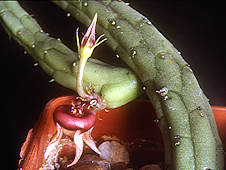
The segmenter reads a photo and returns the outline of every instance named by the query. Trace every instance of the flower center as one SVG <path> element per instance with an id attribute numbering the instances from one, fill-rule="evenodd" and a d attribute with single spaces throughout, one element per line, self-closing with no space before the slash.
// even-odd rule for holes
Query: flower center
<path id="1" fill-rule="evenodd" d="M 91 128 L 94 124 L 96 119 L 95 114 L 92 107 L 90 106 L 89 102 L 83 100 L 79 98 L 76 98 L 76 99 L 72 101 L 72 104 L 66 105 L 61 105 L 56 108 L 53 115 L 54 117 L 55 122 L 59 123 L 60 125 L 66 129 L 71 130 L 80 130 L 85 131 Z"/>

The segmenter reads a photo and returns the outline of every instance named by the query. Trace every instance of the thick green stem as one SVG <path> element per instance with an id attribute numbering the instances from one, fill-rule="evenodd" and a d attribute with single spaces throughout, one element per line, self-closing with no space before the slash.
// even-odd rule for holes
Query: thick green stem
<path id="1" fill-rule="evenodd" d="M 46 34 L 35 20 L 25 11 L 24 11 L 16 1 L 0 1 L 0 21 L 2 25 L 11 37 L 13 37 L 20 45 L 24 47 L 27 52 L 34 57 L 45 72 L 51 76 L 55 81 L 64 86 L 73 90 L 76 90 L 76 75 L 79 63 L 77 54 L 75 53 L 58 40 L 51 37 Z M 91 83 L 95 88 L 95 92 L 100 94 L 104 98 L 107 103 L 107 107 L 114 108 L 127 103 L 137 97 L 141 92 L 140 84 L 134 73 L 127 68 L 114 67 L 100 61 L 93 59 L 89 59 L 84 74 L 84 88 L 88 87 Z"/>
<path id="2" fill-rule="evenodd" d="M 107 43 L 139 76 L 146 88 L 146 90 L 156 110 L 157 116 L 160 121 L 159 125 L 164 137 L 166 149 L 166 164 L 172 169 L 194 169 L 201 170 L 205 169 L 220 170 L 224 170 L 223 151 L 222 144 L 218 134 L 216 125 L 211 108 L 207 99 L 200 87 L 189 65 L 185 62 L 180 54 L 174 47 L 152 24 L 148 19 L 122 1 L 87 1 L 81 4 L 77 1 L 54 1 L 54 3 L 70 13 L 73 16 L 86 25 L 88 25 L 95 13 L 98 13 L 99 19 L 97 25 L 97 30 L 102 33 L 103 31 L 108 39 Z"/>

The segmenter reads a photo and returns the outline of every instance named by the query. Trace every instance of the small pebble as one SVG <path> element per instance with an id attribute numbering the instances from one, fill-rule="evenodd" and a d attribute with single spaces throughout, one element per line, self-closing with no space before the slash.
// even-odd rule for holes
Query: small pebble
<path id="1" fill-rule="evenodd" d="M 129 153 L 125 147 L 125 146 L 116 141 L 105 141 L 98 147 L 101 153 L 100 157 L 108 161 L 112 164 L 115 164 L 120 162 L 124 162 L 126 164 L 130 163 L 129 162 Z"/>
<path id="2" fill-rule="evenodd" d="M 82 156 L 82 157 L 77 164 L 79 166 L 91 164 L 101 167 L 104 170 L 110 170 L 111 168 L 111 166 L 109 162 L 105 160 L 100 158 L 100 157 L 95 154 L 96 155 L 92 154 L 86 154 Z"/>
<path id="3" fill-rule="evenodd" d="M 71 163 L 73 160 L 75 156 L 75 150 L 76 152 L 74 142 L 70 140 L 64 140 L 65 143 L 60 144 L 62 145 L 60 151 L 59 149 L 57 161 L 55 165 L 55 168 L 59 167 L 61 168 L 59 169 L 63 169 L 67 168 L 67 165 Z M 57 167 L 56 166 L 57 164 Z"/>

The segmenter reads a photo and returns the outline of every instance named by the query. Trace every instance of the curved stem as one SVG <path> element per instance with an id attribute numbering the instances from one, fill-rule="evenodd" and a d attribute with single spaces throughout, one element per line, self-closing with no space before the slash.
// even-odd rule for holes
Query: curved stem
<path id="1" fill-rule="evenodd" d="M 95 13 L 102 17 L 98 20 L 97 27 L 101 33 L 103 32 L 108 39 L 107 43 L 137 74 L 145 86 L 146 91 L 156 110 L 157 116 L 160 121 L 159 125 L 164 135 L 166 146 L 170 146 L 166 155 L 169 165 L 171 169 L 224 169 L 223 150 L 222 143 L 219 137 L 215 121 L 208 100 L 201 89 L 192 71 L 179 53 L 175 48 L 152 24 L 147 18 L 132 8 L 122 1 L 88 1 L 85 6 L 80 7 L 75 1 L 54 1 L 54 3 L 70 13 L 81 22 L 87 25 L 87 21 L 89 21 L 91 17 Z M 167 88 L 167 91 L 162 90 Z"/>
<path id="2" fill-rule="evenodd" d="M 26 52 L 30 54 L 38 62 L 40 67 L 58 83 L 67 88 L 74 90 L 76 89 L 76 77 L 75 73 L 78 68 L 78 60 L 77 53 L 75 53 L 61 42 L 59 39 L 56 39 L 47 35 L 32 16 L 27 13 L 19 4 L 17 1 L 0 1 L 0 22 L 9 35 L 15 39 L 19 44 L 25 48 Z M 86 67 L 86 72 L 84 75 L 86 81 L 82 83 L 90 83 L 95 86 L 95 93 L 102 95 L 107 104 L 107 107 L 112 108 L 118 107 L 129 102 L 141 94 L 140 82 L 133 72 L 130 69 L 126 68 L 112 66 L 95 59 L 90 59 Z"/>

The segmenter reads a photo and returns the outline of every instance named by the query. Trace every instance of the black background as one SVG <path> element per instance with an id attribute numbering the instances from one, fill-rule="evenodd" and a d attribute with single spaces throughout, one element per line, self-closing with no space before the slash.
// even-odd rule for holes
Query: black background
<path id="1" fill-rule="evenodd" d="M 197 2 L 175 0 L 170 2 L 153 0 L 147 1 L 143 0 L 135 1 L 127 1 L 133 7 L 149 18 L 151 21 L 166 38 L 173 43 L 176 48 L 181 52 L 183 57 L 191 66 L 199 82 L 201 87 L 210 100 L 211 105 L 226 105 L 226 69 L 225 65 L 226 51 L 226 24 L 226 14 L 224 4 L 216 1 L 212 1 Z M 3 85 L 1 93 L 3 97 L 2 114 L 2 124 L 1 128 L 3 135 L 2 139 L 6 142 L 7 149 L 5 158 L 7 162 L 7 169 L 15 169 L 18 160 L 20 148 L 26 137 L 27 132 L 31 128 L 47 102 L 51 99 L 58 96 L 70 94 L 74 94 L 74 92 L 64 88 L 54 83 L 48 83 L 51 78 L 44 73 L 39 67 L 34 67 L 34 61 L 30 55 L 24 53 L 24 49 L 15 42 L 12 37 L 11 40 L 2 27 L 0 25 L 0 43 L 1 65 L 1 84 Z M 75 29 L 78 25 L 81 30 L 85 31 L 83 26 L 71 17 L 66 17 L 66 12 L 49 2 L 22 1 L 21 4 L 38 22 L 42 27 L 44 31 L 50 33 L 50 36 L 61 38 L 63 42 L 72 49 L 76 51 L 76 45 L 74 39 Z M 113 62 L 117 61 L 114 54 L 105 46 L 103 45 L 95 50 L 94 57 L 101 55 L 106 54 L 112 58 Z M 8 163 L 10 159 L 12 163 Z"/>

